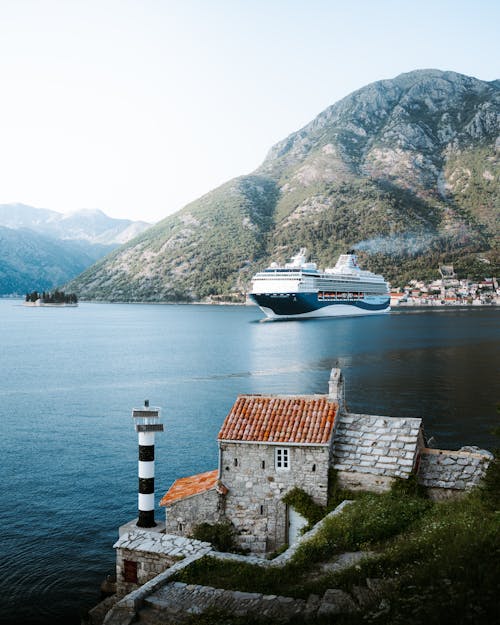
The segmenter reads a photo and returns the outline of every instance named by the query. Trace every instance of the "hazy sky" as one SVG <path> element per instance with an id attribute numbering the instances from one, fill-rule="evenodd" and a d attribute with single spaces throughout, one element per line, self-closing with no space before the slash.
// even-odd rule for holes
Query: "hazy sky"
<path id="1" fill-rule="evenodd" d="M 0 0 L 0 203 L 20 202 L 63 212 L 98 207 L 111 216 L 157 221 L 232 177 L 251 172 L 262 162 L 270 146 L 310 121 L 326 107 L 363 85 L 419 68 L 453 70 L 485 80 L 500 78 L 500 3 L 496 0 L 301 0 Z"/>

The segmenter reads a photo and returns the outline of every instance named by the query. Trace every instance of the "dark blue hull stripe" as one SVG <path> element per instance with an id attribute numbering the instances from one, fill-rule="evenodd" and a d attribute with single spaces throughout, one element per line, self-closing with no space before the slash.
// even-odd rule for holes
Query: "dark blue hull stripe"
<path id="1" fill-rule="evenodd" d="M 264 294 L 250 294 L 249 298 L 260 307 L 268 308 L 276 315 L 283 316 L 298 315 L 313 312 L 325 307 L 334 307 L 338 305 L 342 305 L 364 310 L 368 312 L 384 311 L 389 307 L 390 301 L 389 297 L 379 304 L 373 304 L 363 301 L 348 300 L 328 301 L 318 301 L 316 293 L 297 293 L 295 294 L 280 294 L 280 296 Z"/>

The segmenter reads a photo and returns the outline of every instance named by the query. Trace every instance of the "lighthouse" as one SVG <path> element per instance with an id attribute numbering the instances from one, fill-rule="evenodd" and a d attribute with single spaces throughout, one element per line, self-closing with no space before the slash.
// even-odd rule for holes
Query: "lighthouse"
<path id="1" fill-rule="evenodd" d="M 154 482 L 155 470 L 154 466 L 155 450 L 155 432 L 163 432 L 163 425 L 160 421 L 160 407 L 149 407 L 149 400 L 145 400 L 143 407 L 132 411 L 135 427 L 138 437 L 139 452 L 138 457 L 138 480 L 139 484 L 138 503 L 138 517 L 136 525 L 143 528 L 152 528 L 156 526 L 154 515 L 155 504 L 154 499 Z"/>

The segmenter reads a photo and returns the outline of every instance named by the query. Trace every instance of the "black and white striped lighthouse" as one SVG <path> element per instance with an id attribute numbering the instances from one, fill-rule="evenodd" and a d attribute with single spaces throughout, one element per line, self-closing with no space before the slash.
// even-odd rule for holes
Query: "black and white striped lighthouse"
<path id="1" fill-rule="evenodd" d="M 155 473 L 154 464 L 154 458 L 155 432 L 163 432 L 163 424 L 160 423 L 160 409 L 148 406 L 150 401 L 146 400 L 143 407 L 139 409 L 133 409 L 132 415 L 134 419 L 135 428 L 138 433 L 139 454 L 138 469 L 139 484 L 138 505 L 138 515 L 137 526 L 147 528 L 155 527 L 154 477 Z"/>

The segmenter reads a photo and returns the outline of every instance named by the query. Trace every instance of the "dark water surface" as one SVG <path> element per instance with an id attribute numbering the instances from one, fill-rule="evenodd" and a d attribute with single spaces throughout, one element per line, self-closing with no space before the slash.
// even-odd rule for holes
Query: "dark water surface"
<path id="1" fill-rule="evenodd" d="M 331 367 L 340 365 L 346 378 L 346 398 L 350 410 L 375 414 L 424 417 L 427 436 L 435 436 L 438 447 L 457 448 L 468 443 L 492 449 L 497 443 L 489 430 L 500 422 L 495 407 L 499 397 L 500 312 L 494 309 L 421 311 L 409 310 L 374 317 L 261 323 L 261 312 L 252 307 L 81 304 L 78 308 L 26 308 L 11 300 L 0 300 L 0 512 L 1 518 L 0 623 L 72 625 L 80 622 L 80 612 L 97 603 L 99 582 L 114 569 L 113 543 L 117 536 L 117 527 L 136 516 L 137 440 L 130 413 L 146 399 L 162 407 L 166 433 L 157 436 L 156 461 L 157 501 L 176 477 L 217 468 L 216 435 L 237 393 L 325 393 Z"/>

